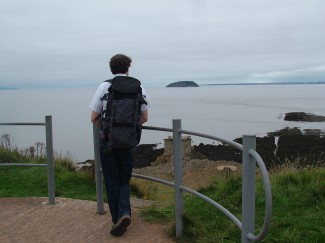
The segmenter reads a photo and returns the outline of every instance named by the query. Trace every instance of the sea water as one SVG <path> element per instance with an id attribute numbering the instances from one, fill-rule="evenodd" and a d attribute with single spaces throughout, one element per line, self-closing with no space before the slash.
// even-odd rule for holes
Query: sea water
<path id="1" fill-rule="evenodd" d="M 150 97 L 151 105 L 149 112 L 149 121 L 144 125 L 159 127 L 172 128 L 172 119 L 181 119 L 182 129 L 211 135 L 228 140 L 232 140 L 243 135 L 255 135 L 260 137 L 264 136 L 269 132 L 275 131 L 286 127 L 298 127 L 302 129 L 320 129 L 325 130 L 325 123 L 305 123 L 284 121 L 284 115 L 288 112 L 305 112 L 325 116 L 325 84 L 305 84 L 285 85 L 225 85 L 203 86 L 196 88 L 183 88 L 147 87 L 146 90 Z M 45 115 L 51 115 L 53 120 L 53 144 L 56 152 L 63 155 L 69 153 L 77 162 L 94 158 L 93 143 L 93 128 L 90 122 L 90 114 L 89 103 L 98 87 L 90 88 L 36 89 L 0 90 L 0 122 L 45 122 Z M 4 134 L 10 134 L 12 144 L 20 148 L 26 148 L 33 145 L 37 142 L 45 142 L 45 128 L 41 126 L 0 126 L 0 136 Z M 163 139 L 173 134 L 166 132 L 143 130 L 141 143 L 150 143 L 155 144 L 159 147 L 163 146 Z M 192 136 L 192 144 L 207 143 L 216 143 L 211 140 Z"/>

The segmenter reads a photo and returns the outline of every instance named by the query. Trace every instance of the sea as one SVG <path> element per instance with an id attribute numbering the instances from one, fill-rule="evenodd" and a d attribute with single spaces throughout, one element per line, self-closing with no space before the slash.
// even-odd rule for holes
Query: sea
<path id="1" fill-rule="evenodd" d="M 325 84 L 259 84 L 239 85 L 208 85 L 197 87 L 172 88 L 160 87 L 145 87 L 150 99 L 149 120 L 145 125 L 149 126 L 171 128 L 173 119 L 181 119 L 182 129 L 212 135 L 223 139 L 230 140 L 246 135 L 255 135 L 262 138 L 268 133 L 288 127 L 297 127 L 301 129 L 318 129 L 325 130 L 325 122 L 291 122 L 283 120 L 286 112 L 304 112 L 325 116 Z M 0 123 L 15 123 L 44 122 L 47 115 L 51 115 L 53 122 L 53 141 L 54 149 L 57 154 L 70 157 L 79 162 L 94 158 L 93 137 L 93 127 L 90 121 L 90 112 L 89 103 L 98 87 L 81 88 L 52 88 L 0 90 Z M 0 136 L 9 134 L 12 145 L 21 149 L 33 146 L 38 142 L 45 143 L 45 126 L 10 126 L 0 125 Z M 141 144 L 156 144 L 158 148 L 163 147 L 165 138 L 173 134 L 167 132 L 143 130 Z M 191 136 L 192 145 L 205 144 L 217 144 L 217 141 L 199 137 Z"/>

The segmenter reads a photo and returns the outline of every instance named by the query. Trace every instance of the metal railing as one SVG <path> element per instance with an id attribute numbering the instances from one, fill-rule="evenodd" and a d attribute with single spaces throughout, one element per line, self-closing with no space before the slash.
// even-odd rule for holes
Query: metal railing
<path id="1" fill-rule="evenodd" d="M 47 162 L 46 164 L 42 164 L 22 163 L 0 163 L 0 166 L 26 166 L 30 167 L 35 166 L 47 167 L 48 189 L 48 201 L 49 205 L 54 205 L 55 203 L 55 195 L 54 174 L 54 169 L 53 148 L 53 144 L 52 123 L 52 116 L 45 116 L 45 123 L 0 123 L 0 125 L 5 126 L 13 126 L 11 125 L 18 126 L 45 126 L 46 138 L 46 144 Z"/>
<path id="2" fill-rule="evenodd" d="M 168 186 L 174 187 L 175 203 L 176 233 L 176 237 L 183 235 L 183 220 L 184 210 L 183 197 L 182 193 L 187 192 L 204 200 L 219 210 L 235 223 L 237 227 L 241 230 L 241 242 L 245 243 L 257 241 L 262 239 L 267 235 L 271 221 L 272 211 L 272 199 L 270 181 L 264 162 L 256 151 L 256 136 L 243 136 L 243 145 L 238 143 L 213 136 L 181 129 L 181 120 L 173 120 L 173 129 L 147 126 L 144 126 L 143 129 L 160 131 L 173 132 L 174 183 L 156 178 L 135 174 L 131 174 L 135 177 L 157 182 L 164 184 Z M 211 199 L 200 193 L 184 186 L 183 185 L 183 172 L 182 149 L 182 134 L 192 135 L 210 139 L 222 142 L 242 151 L 242 222 L 224 207 Z M 264 222 L 259 234 L 254 235 L 255 229 L 255 176 L 256 164 L 259 166 L 265 189 L 265 213 Z M 99 135 L 97 128 L 94 126 L 93 130 L 95 162 L 96 168 L 96 183 L 97 205 L 97 213 L 102 214 L 104 213 L 102 177 L 101 172 L 101 168 L 98 145 Z"/>

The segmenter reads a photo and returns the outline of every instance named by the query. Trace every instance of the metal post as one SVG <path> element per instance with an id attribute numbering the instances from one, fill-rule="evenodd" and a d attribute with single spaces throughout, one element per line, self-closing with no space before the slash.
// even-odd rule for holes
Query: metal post
<path id="1" fill-rule="evenodd" d="M 54 168 L 53 149 L 53 143 L 52 124 L 52 116 L 47 116 L 45 117 L 46 131 L 46 143 L 47 159 L 47 163 L 48 183 L 48 195 L 49 205 L 54 205 L 55 203 L 55 194 L 54 175 Z"/>
<path id="2" fill-rule="evenodd" d="M 249 149 L 256 149 L 256 136 L 243 136 L 243 143 L 242 166 L 243 166 L 242 173 L 242 178 L 243 182 L 242 189 L 242 232 L 241 243 L 247 243 L 254 241 L 249 240 L 247 236 L 250 233 L 254 234 L 255 218 L 255 161 L 249 154 Z"/>
<path id="3" fill-rule="evenodd" d="M 180 187 L 183 183 L 183 174 L 182 151 L 182 136 L 180 132 L 179 131 L 181 128 L 181 120 L 177 119 L 178 120 L 173 120 L 173 144 L 174 166 L 174 184 L 175 202 L 175 206 L 176 228 L 176 237 L 182 236 L 183 230 L 183 217 L 184 213 L 183 198 L 182 191 Z"/>
<path id="4" fill-rule="evenodd" d="M 104 206 L 103 191 L 103 183 L 101 169 L 101 165 L 99 153 L 99 133 L 98 129 L 94 124 L 93 126 L 93 139 L 94 147 L 95 167 L 96 188 L 97 208 L 97 213 L 100 214 L 105 214 Z"/>

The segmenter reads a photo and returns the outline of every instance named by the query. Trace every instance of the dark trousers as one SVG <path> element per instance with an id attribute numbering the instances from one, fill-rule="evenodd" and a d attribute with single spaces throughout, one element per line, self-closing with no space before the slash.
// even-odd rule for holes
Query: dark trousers
<path id="1" fill-rule="evenodd" d="M 112 218 L 112 222 L 115 224 L 122 216 L 127 215 L 131 216 L 130 195 L 130 181 L 132 172 L 134 156 L 134 149 L 122 150 L 117 150 L 113 149 L 110 154 L 105 154 L 103 151 L 106 145 L 106 141 L 101 139 L 100 144 L 100 155 L 103 175 L 106 189 L 109 208 Z"/>

